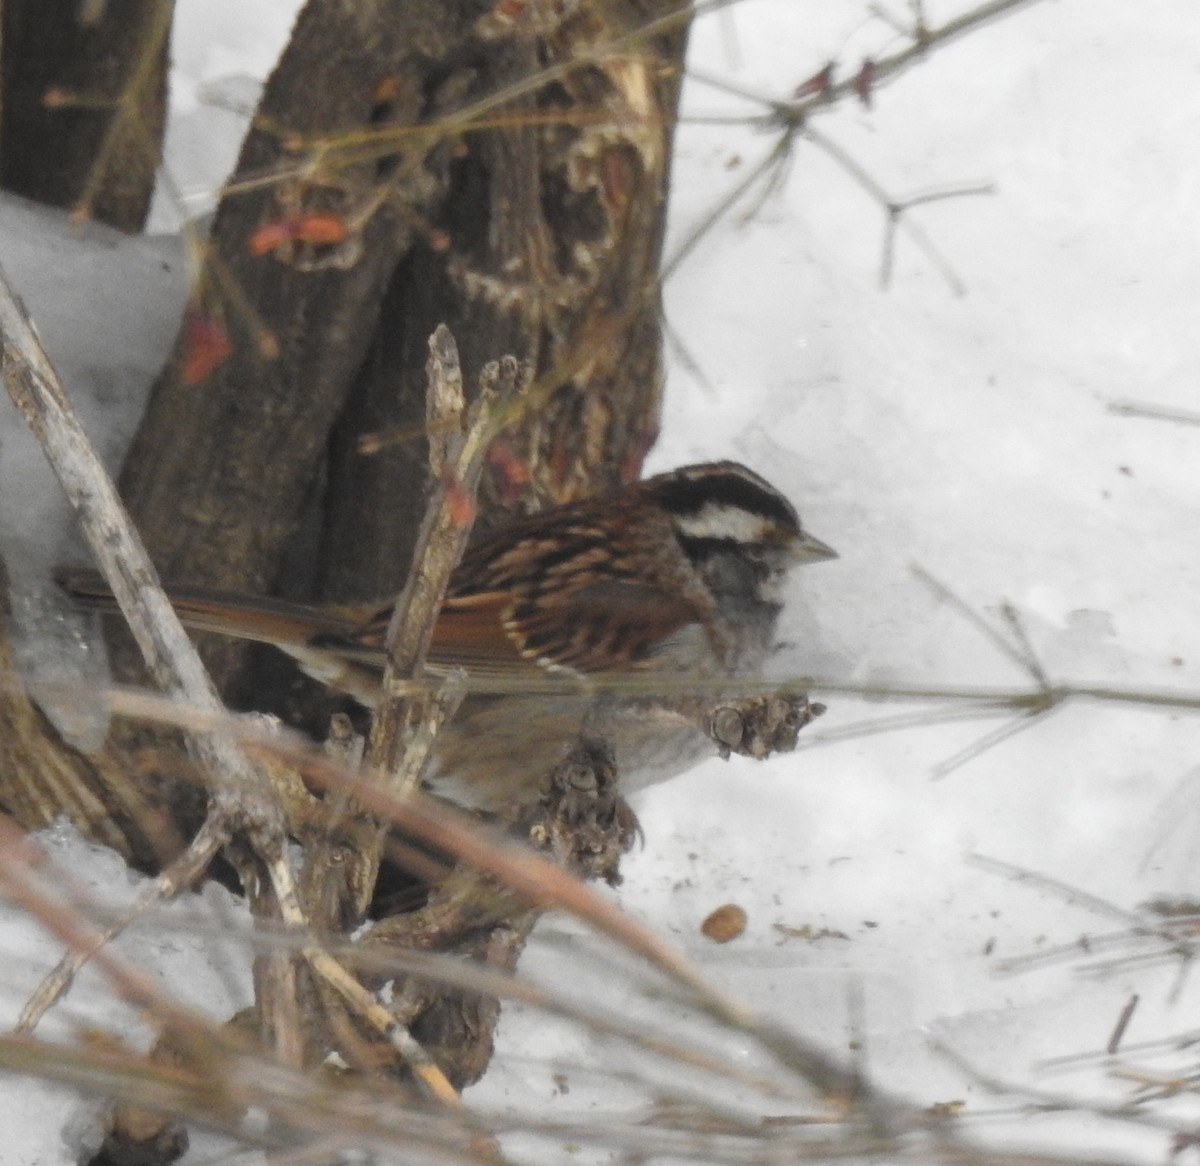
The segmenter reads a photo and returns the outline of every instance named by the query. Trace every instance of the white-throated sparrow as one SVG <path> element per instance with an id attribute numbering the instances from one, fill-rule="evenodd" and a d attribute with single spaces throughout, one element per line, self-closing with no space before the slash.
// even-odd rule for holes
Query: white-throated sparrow
<path id="1" fill-rule="evenodd" d="M 793 506 L 764 479 L 734 462 L 692 465 L 634 483 L 607 495 L 552 508 L 515 522 L 472 547 L 456 570 L 431 643 L 430 667 L 464 667 L 474 694 L 439 736 L 430 781 L 435 791 L 471 807 L 492 808 L 534 797 L 544 776 L 578 735 L 584 720 L 613 743 L 624 792 L 687 768 L 706 748 L 701 714 L 721 692 L 721 680 L 755 676 L 772 646 L 785 576 L 796 565 L 836 557 L 829 547 L 804 532 Z M 295 658 L 308 674 L 370 706 L 378 697 L 390 605 L 309 605 L 221 592 L 170 588 L 169 593 L 184 623 L 192 628 L 275 645 Z M 107 590 L 92 573 L 64 576 L 68 591 L 103 606 L 112 604 Z"/>

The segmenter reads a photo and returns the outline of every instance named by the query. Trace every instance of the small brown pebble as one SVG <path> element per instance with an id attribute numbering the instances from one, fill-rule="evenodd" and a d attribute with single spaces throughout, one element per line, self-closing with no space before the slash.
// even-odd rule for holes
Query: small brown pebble
<path id="1" fill-rule="evenodd" d="M 936 1102 L 926 1107 L 924 1112 L 931 1117 L 940 1118 L 954 1118 L 963 1116 L 966 1110 L 966 1101 L 961 1099 L 955 1099 L 950 1101 Z"/>
<path id="2" fill-rule="evenodd" d="M 727 943 L 743 934 L 747 924 L 747 915 L 744 909 L 737 905 L 730 903 L 717 908 L 707 916 L 701 926 L 702 933 L 711 940 L 717 943 Z"/>

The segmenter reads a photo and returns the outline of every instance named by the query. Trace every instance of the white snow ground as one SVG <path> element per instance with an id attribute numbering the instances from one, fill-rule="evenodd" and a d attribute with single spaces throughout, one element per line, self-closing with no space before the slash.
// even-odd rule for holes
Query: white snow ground
<path id="1" fill-rule="evenodd" d="M 872 684 L 1029 685 L 1029 677 L 911 571 L 916 563 L 1002 631 L 999 605 L 1012 603 L 1043 666 L 1055 680 L 1200 691 L 1199 429 L 1110 412 L 1109 402 L 1130 399 L 1196 412 L 1200 289 L 1199 16 L 1185 0 L 1131 6 L 1115 0 L 1044 0 L 947 47 L 877 94 L 871 111 L 849 103 L 813 122 L 894 197 L 992 183 L 995 193 L 934 202 L 911 212 L 967 289 L 961 297 L 902 231 L 889 291 L 879 287 L 885 215 L 824 152 L 801 142 L 782 185 L 714 227 L 668 283 L 669 316 L 683 353 L 671 371 L 662 437 L 651 468 L 728 455 L 751 463 L 798 500 L 807 525 L 843 556 L 799 578 L 778 671 Z M 762 764 L 715 761 L 640 798 L 648 844 L 626 862 L 621 904 L 665 930 L 718 980 L 796 1029 L 839 1049 L 864 1039 L 867 1070 L 924 1104 L 963 1098 L 976 1123 L 981 1138 L 1164 1160 L 1166 1136 L 1093 1120 L 1018 1117 L 930 1050 L 931 1036 L 1005 1079 L 1116 1100 L 1131 1088 L 1098 1072 L 1047 1076 L 1042 1059 L 1102 1049 L 1125 1000 L 1140 995 L 1125 1041 L 1141 1042 L 1193 1028 L 1197 994 L 1172 965 L 1095 970 L 1085 954 L 1016 976 L 997 976 L 997 962 L 1122 928 L 1112 917 L 969 863 L 974 852 L 1043 873 L 1130 910 L 1154 894 L 1196 895 L 1200 819 L 1196 713 L 1082 702 L 1068 707 L 937 779 L 936 768 L 1000 722 L 936 725 L 845 740 Z M 200 101 L 201 87 L 239 102 L 286 35 L 290 6 L 261 0 L 193 0 L 180 6 L 171 166 L 185 193 L 211 192 L 233 159 L 237 119 Z M 891 34 L 862 2 L 748 0 L 698 22 L 692 62 L 748 90 L 782 97 L 831 58 L 852 72 L 864 53 L 885 54 Z M 148 379 L 176 306 L 154 319 L 126 281 L 102 299 L 62 279 L 73 257 L 15 272 L 13 230 L 3 226 L 2 260 L 63 363 L 68 338 L 47 322 L 51 310 L 89 330 L 129 309 L 69 378 L 72 390 Z M 574 1074 L 566 1091 L 554 1076 L 580 1057 L 601 1067 L 629 1064 L 617 1049 L 512 1006 L 505 1015 L 495 1071 L 467 1096 L 471 1104 L 595 1120 L 612 1087 Z M 671 235 L 678 243 L 771 146 L 770 137 L 743 126 L 688 124 L 679 137 Z M 3 1082 L 4 1111 L 30 1117 L 0 1148 L 2 1165 L 70 1160 L 57 1131 L 78 1103 L 25 1083 Z M 17 920 L 3 928 L 5 1016 L 12 1015 L 54 950 Z M 561 935 L 576 929 L 550 921 L 522 967 L 536 977 L 564 980 Z M 722 948 L 701 937 L 699 921 L 727 900 L 747 909 L 747 934 Z M 822 732 L 901 709 L 831 694 Z M 691 116 L 761 110 L 695 82 L 686 91 Z M 131 940 L 140 955 L 185 943 L 170 930 Z M 201 1000 L 217 1016 L 240 1004 L 224 987 Z M 775 925 L 842 933 L 817 940 L 785 936 Z M 927 3 L 932 26 L 967 6 Z M 1126 1060 L 1160 1070 L 1191 1066 L 1179 1058 Z M 91 880 L 126 882 L 102 856 Z M 55 836 L 76 870 L 86 849 Z M 81 990 L 69 1007 L 101 1009 Z M 113 260 L 149 243 L 114 244 Z M 0 476 L 13 440 L 3 431 Z"/>

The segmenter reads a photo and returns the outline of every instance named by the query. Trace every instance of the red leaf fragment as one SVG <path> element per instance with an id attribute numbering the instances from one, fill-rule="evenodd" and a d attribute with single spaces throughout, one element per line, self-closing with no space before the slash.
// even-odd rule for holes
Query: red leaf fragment
<path id="1" fill-rule="evenodd" d="M 877 76 L 877 67 L 876 62 L 869 58 L 865 58 L 853 82 L 854 91 L 866 108 L 871 108 L 872 102 L 873 87 Z"/>
<path id="2" fill-rule="evenodd" d="M 513 508 L 521 501 L 525 488 L 532 480 L 532 470 L 528 463 L 520 458 L 508 443 L 497 441 L 489 448 L 486 460 L 494 472 L 495 480 L 500 492 L 502 505 L 507 509 Z"/>
<path id="3" fill-rule="evenodd" d="M 449 473 L 442 479 L 446 494 L 446 505 L 452 521 L 456 527 L 464 527 L 473 522 L 477 512 L 474 500 L 458 478 Z"/>
<path id="4" fill-rule="evenodd" d="M 311 212 L 286 217 L 263 225 L 251 235 L 248 245 L 251 255 L 262 256 L 289 242 L 299 242 L 317 245 L 337 245 L 346 241 L 350 234 L 350 228 L 342 216 L 326 212 Z"/>
<path id="5" fill-rule="evenodd" d="M 798 99 L 827 94 L 833 83 L 834 62 L 829 62 L 821 69 L 799 85 L 793 92 L 793 98 Z"/>
<path id="6" fill-rule="evenodd" d="M 185 345 L 181 368 L 181 379 L 185 385 L 192 386 L 202 383 L 222 364 L 232 355 L 233 349 L 229 336 L 220 322 L 198 307 L 189 307 L 184 314 L 183 328 Z"/>
<path id="7" fill-rule="evenodd" d="M 381 78 L 376 84 L 372 93 L 372 101 L 376 106 L 393 102 L 399 97 L 401 90 L 400 80 L 398 76 L 391 75 Z"/>

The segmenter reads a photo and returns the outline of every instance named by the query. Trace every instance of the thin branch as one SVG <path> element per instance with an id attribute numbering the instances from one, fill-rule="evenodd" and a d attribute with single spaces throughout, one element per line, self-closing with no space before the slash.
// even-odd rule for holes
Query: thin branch
<path id="1" fill-rule="evenodd" d="M 1029 729 L 1063 706 L 1064 698 L 1054 696 L 1048 676 L 1037 655 L 1020 614 L 1014 606 L 1006 601 L 1001 607 L 1001 611 L 1013 634 L 1013 641 L 1009 642 L 997 633 L 960 598 L 923 568 L 914 566 L 913 570 L 942 600 L 949 603 L 1003 652 L 1027 671 L 1045 695 L 1045 701 L 1023 710 L 1019 719 L 1000 726 L 934 767 L 932 775 L 935 780 L 940 780 L 997 745 Z"/>
<path id="2" fill-rule="evenodd" d="M 802 690 L 810 695 L 859 697 L 871 701 L 921 702 L 942 701 L 964 704 L 963 717 L 1036 711 L 1061 704 L 1084 701 L 1098 704 L 1200 713 L 1200 690 L 1147 688 L 1058 682 L 1049 689 L 924 682 L 857 682 L 807 674 L 773 679 L 768 685 L 760 679 L 723 681 L 722 692 L 729 696 L 789 695 Z M 173 713 L 170 703 L 142 690 L 114 685 L 101 692 L 72 685 L 41 683 L 38 690 L 65 703 L 73 698 L 94 709 L 98 702 L 113 714 L 205 730 L 231 723 L 231 714 L 207 712 L 181 704 Z M 591 692 L 632 697 L 708 691 L 690 682 L 664 686 L 660 679 L 628 676 L 607 684 L 590 677 Z M 509 693 L 563 693 L 565 682 L 535 678 L 529 684 L 472 676 L 466 688 L 471 694 L 494 695 Z M 412 685 L 411 692 L 442 685 L 445 681 L 435 678 Z"/>
<path id="3" fill-rule="evenodd" d="M 465 409 L 461 369 L 453 335 L 441 324 L 430 338 L 428 416 L 434 489 L 416 541 L 409 578 L 396 603 L 387 633 L 387 664 L 383 680 L 383 698 L 376 712 L 367 754 L 367 768 L 397 776 L 400 793 L 416 788 L 422 757 L 402 761 L 408 738 L 403 726 L 438 715 L 437 711 L 414 706 L 410 681 L 421 677 L 437 618 L 454 568 L 464 551 L 471 529 L 484 458 L 495 429 L 497 414 L 513 402 L 524 385 L 516 358 L 510 357 L 486 367 L 480 378 L 480 392 L 469 410 Z M 453 692 L 442 696 L 441 716 L 452 712 Z"/>
<path id="4" fill-rule="evenodd" d="M 924 567 L 914 563 L 910 568 L 915 577 L 929 589 L 938 599 L 947 604 L 975 628 L 1004 655 L 1014 662 L 1045 690 L 1050 687 L 1016 613 L 1008 603 L 1004 607 L 1006 618 L 1016 634 L 1016 643 L 1004 638 L 965 601 Z"/>
<path id="5" fill-rule="evenodd" d="M 921 225 L 905 213 L 913 207 L 952 198 L 995 194 L 995 185 L 988 183 L 977 183 L 892 201 L 886 203 L 887 221 L 880 275 L 881 287 L 886 291 L 890 286 L 894 262 L 895 237 L 898 227 L 902 227 L 938 269 L 956 295 L 965 295 L 966 287 Z"/>
<path id="6" fill-rule="evenodd" d="M 1058 1072 L 1075 1070 L 1083 1068 L 1103 1068 L 1119 1064 L 1118 1058 L 1103 1048 L 1088 1051 L 1046 1058 L 1036 1062 L 1035 1067 L 1039 1072 Z M 1178 1053 L 1200 1044 L 1200 1030 L 1191 1030 L 1174 1036 L 1125 1044 L 1122 1053 L 1123 1057 Z"/>
<path id="7" fill-rule="evenodd" d="M 334 766 L 311 743 L 303 742 L 292 734 L 266 733 L 260 722 L 225 715 L 232 731 L 240 730 L 262 744 L 263 748 L 277 751 L 283 746 L 287 750 L 294 747 L 312 760 L 312 766 L 300 756 L 288 756 L 289 760 L 305 771 L 307 775 L 330 787 L 358 781 L 356 775 L 344 773 L 338 778 L 334 772 L 338 767 Z M 814 1080 L 800 1065 L 817 1070 L 817 1080 L 827 1085 L 829 1081 L 820 1070 L 825 1063 L 822 1057 L 813 1066 L 806 1056 L 797 1056 L 807 1048 L 779 1030 L 775 1025 L 765 1034 L 757 1024 L 752 1024 L 748 1031 L 761 1040 L 764 1046 L 777 1053 L 782 1062 Z M 893 1102 L 876 1094 L 856 1074 L 853 1078 L 839 1077 L 845 1083 L 856 1082 L 861 1096 L 867 1096 L 867 1112 L 883 1112 L 886 1127 L 894 1132 L 901 1128 L 923 1128 L 918 1112 L 901 1102 Z M 563 878 L 560 872 L 538 860 L 525 858 L 524 862 L 530 864 L 528 876 L 520 882 L 531 894 L 546 893 L 554 894 L 554 880 Z M 952 1136 L 939 1138 L 939 1161 L 954 1161 L 991 1163 L 988 1152 L 959 1142 Z M 394 805 L 397 819 L 408 825 L 412 824 L 413 801 L 398 802 L 382 798 L 368 807 L 383 817 L 389 800 Z M 494 844 L 479 842 L 477 830 L 472 857 L 476 860 Z M 493 861 L 494 854 L 482 864 L 491 869 L 501 870 Z M 149 700 L 159 702 L 167 712 L 169 703 L 162 698 L 150 696 Z M 324 773 L 317 773 L 313 767 L 324 763 Z M 507 852 L 512 848 L 503 842 L 500 847 Z M 447 837 L 443 833 L 437 840 L 444 843 Z M 579 888 L 583 895 L 588 895 L 588 888 Z M 604 903 L 602 909 L 611 910 L 611 904 Z M 568 907 L 567 898 L 558 900 Z M 321 781 L 321 777 L 329 777 L 329 782 Z M 718 1007 L 716 1015 L 723 1015 Z"/>
<path id="8" fill-rule="evenodd" d="M 170 36 L 173 17 L 173 5 L 165 3 L 156 6 L 151 13 L 145 40 L 127 83 L 112 106 L 113 112 L 109 120 L 90 172 L 73 212 L 82 217 L 90 217 L 93 204 L 108 179 L 106 172 L 118 164 L 117 154 L 123 142 L 144 144 L 150 136 L 142 121 L 142 97 L 152 83 L 158 67 L 160 53 Z M 159 151 L 152 145 L 156 156 Z"/>
<path id="9" fill-rule="evenodd" d="M 1102 952 L 1146 942 L 1150 938 L 1128 928 L 1096 935 L 1086 933 L 1069 942 L 1039 948 L 1038 950 L 996 961 L 992 970 L 999 975 L 1017 975 L 1033 969 L 1095 956 Z M 1146 952 L 1110 960 L 1098 960 L 1076 967 L 1077 974 L 1088 974 L 1094 969 L 1104 969 L 1146 962 Z M 1168 956 L 1157 949 L 1150 955 L 1159 962 L 1166 958 L 1177 959 L 1175 955 Z"/>
<path id="10" fill-rule="evenodd" d="M 988 719 L 1009 715 L 1011 711 L 1007 704 L 989 705 L 981 704 L 901 713 L 887 716 L 863 719 L 813 732 L 806 732 L 797 742 L 796 751 L 835 745 L 848 740 L 939 725 Z"/>
<path id="11" fill-rule="evenodd" d="M 655 288 L 662 285 L 681 266 L 703 239 L 713 225 L 746 195 L 765 175 L 769 183 L 774 181 L 775 168 L 783 164 L 793 148 L 793 136 L 786 132 L 775 144 L 767 155 L 744 175 L 735 186 L 720 199 L 684 237 L 667 260 L 663 263 Z"/>
<path id="12" fill-rule="evenodd" d="M 196 883 L 228 839 L 228 832 L 214 815 L 209 815 L 184 853 L 146 887 L 131 906 L 97 933 L 91 947 L 72 947 L 42 982 L 24 1006 L 14 1031 L 19 1033 L 32 1031 L 45 1013 L 68 992 L 77 974 L 99 948 L 106 945 L 159 904 L 171 900 Z"/>
<path id="13" fill-rule="evenodd" d="M 1026 625 L 1018 609 L 1009 600 L 1001 604 L 1000 612 L 1012 632 L 1014 645 L 1019 656 L 1025 663 L 1026 668 L 1043 689 L 1049 689 L 1051 685 L 1047 674 L 1030 639 Z"/>
<path id="14" fill-rule="evenodd" d="M 935 28 L 929 28 L 919 16 L 910 31 L 911 43 L 907 48 L 872 63 L 873 75 L 872 88 L 877 89 L 894 79 L 911 67 L 924 61 L 930 49 L 963 35 L 1030 4 L 1036 0 L 991 0 Z M 851 77 L 839 82 L 834 82 L 817 93 L 797 101 L 773 103 L 776 118 L 788 122 L 803 119 L 846 98 L 861 98 L 861 83 L 857 77 Z"/>
<path id="15" fill-rule="evenodd" d="M 93 961 L 121 999 L 154 1019 L 160 1025 L 169 1025 L 171 1032 L 179 1037 L 214 1045 L 221 1039 L 210 1021 L 180 1003 L 153 977 L 103 945 L 104 933 L 82 915 L 78 909 L 63 901 L 60 889 L 64 881 L 63 871 L 53 870 L 54 890 L 42 873 L 50 867 L 48 856 L 7 817 L 0 815 L 0 881 L 8 898 L 21 907 L 61 942 L 73 950 L 90 952 Z"/>
<path id="16" fill-rule="evenodd" d="M 955 18 L 938 28 L 930 28 L 919 14 L 915 16 L 913 26 L 905 31 L 911 42 L 908 47 L 872 62 L 873 75 L 872 88 L 877 89 L 916 64 L 923 63 L 929 50 L 1009 14 L 1036 0 L 992 0 Z M 716 89 L 755 103 L 769 111 L 771 121 L 791 125 L 804 121 L 816 113 L 829 110 L 846 98 L 861 99 L 861 82 L 857 76 L 838 82 L 832 81 L 812 94 L 796 100 L 780 101 L 694 68 L 688 68 L 688 77 Z"/>
<path id="17" fill-rule="evenodd" d="M 1046 1112 L 1066 1112 L 1087 1113 L 1103 1118 L 1127 1122 L 1173 1133 L 1190 1132 L 1191 1128 L 1186 1122 L 1172 1120 L 1147 1109 L 1131 1103 L 1114 1105 L 1008 1082 L 984 1072 L 946 1043 L 936 1038 L 928 1042 L 932 1050 L 955 1066 L 986 1091 L 994 1095 L 1021 1097 Z M 990 1157 L 984 1157 L 982 1162 L 991 1162 Z M 1096 1163 L 1100 1159 L 1088 1159 Z"/>
<path id="18" fill-rule="evenodd" d="M 664 271 L 664 275 L 682 260 L 709 226 L 747 191 L 769 166 L 773 174 L 763 196 L 768 197 L 793 149 L 796 136 L 801 134 L 831 156 L 885 211 L 886 220 L 880 276 L 882 288 L 890 286 L 896 231 L 903 228 L 943 277 L 955 295 L 964 295 L 966 286 L 920 224 L 905 213 L 914 207 L 943 199 L 994 193 L 992 184 L 977 184 L 918 194 L 905 199 L 893 198 L 845 149 L 812 127 L 811 115 L 831 109 L 847 96 L 865 100 L 865 94 L 888 82 L 925 57 L 930 49 L 1012 12 L 1033 0 L 993 0 L 936 28 L 929 28 L 919 6 L 914 8 L 912 28 L 904 29 L 890 20 L 894 28 L 911 38 L 908 48 L 870 63 L 869 91 L 864 89 L 865 71 L 840 82 L 832 81 L 832 62 L 828 82 L 798 100 L 780 101 L 698 69 L 689 69 L 688 78 L 758 105 L 766 111 L 763 123 L 780 131 L 779 139 L 767 158 L 706 217 Z"/>
<path id="19" fill-rule="evenodd" d="M 881 273 L 881 288 L 889 287 L 894 254 L 894 240 L 897 229 L 903 229 L 941 274 L 955 295 L 965 295 L 966 286 L 919 223 L 905 214 L 909 208 L 938 199 L 993 193 L 993 187 L 987 184 L 958 187 L 934 194 L 921 194 L 907 200 L 898 200 L 892 197 L 849 152 L 831 139 L 808 126 L 803 131 L 804 137 L 822 149 L 858 183 L 885 210 L 886 224 Z"/>
<path id="20" fill-rule="evenodd" d="M 203 710 L 217 721 L 226 710 L 159 583 L 155 569 L 104 468 L 77 419 L 72 406 L 21 305 L 0 278 L 0 336 L 4 384 L 43 447 L 77 515 L 85 537 L 118 602 L 152 675 L 170 696 Z M 252 762 L 226 733 L 192 732 L 187 738 L 209 781 L 210 807 L 202 842 L 186 854 L 179 872 L 199 874 L 198 859 L 210 856 L 242 826 L 254 853 L 262 859 L 288 922 L 304 925 L 296 894 L 283 807 L 265 768 Z M 276 1037 L 295 1046 L 300 1027 L 295 987 L 287 985 L 290 967 L 270 971 L 259 1002 L 264 1008 L 273 1001 L 281 1008 Z M 74 940 L 73 952 L 47 995 L 40 994 L 24 1012 L 31 1023 L 85 958 L 101 959 L 105 933 L 89 930 L 84 941 Z"/>
<path id="21" fill-rule="evenodd" d="M 1177 955 L 1191 959 L 1195 953 L 1195 946 L 1182 940 L 1180 936 L 1161 924 L 1150 923 L 1141 915 L 1051 876 L 973 852 L 966 856 L 969 863 L 1018 883 L 1027 883 L 1052 892 L 1067 902 L 1082 906 L 1096 913 L 1119 922 L 1128 927 L 1136 934 L 1156 938 L 1168 944 Z"/>
<path id="22" fill-rule="evenodd" d="M 1128 999 L 1118 1017 L 1106 1046 L 1106 1052 L 1111 1055 L 1117 1054 L 1133 1014 L 1139 1002 L 1140 996 L 1134 992 Z"/>
<path id="23" fill-rule="evenodd" d="M 1022 716 L 1003 725 L 982 736 L 963 749 L 935 765 L 931 771 L 931 778 L 939 781 L 1001 743 L 1039 724 L 1048 716 L 1062 707 L 1061 703 L 1025 711 Z"/>
<path id="24" fill-rule="evenodd" d="M 359 773 L 346 771 L 327 752 L 298 733 L 287 730 L 265 731 L 260 719 L 204 709 L 192 709 L 154 694 L 132 690 L 115 690 L 108 694 L 112 710 L 173 724 L 224 732 L 250 753 L 278 757 L 300 771 L 307 780 L 328 791 L 349 793 L 377 818 L 421 838 L 473 868 L 493 875 L 541 910 L 564 909 L 645 960 L 677 984 L 689 990 L 702 1008 L 724 1023 L 753 1034 L 763 1046 L 826 1093 L 863 1097 L 864 1082 L 828 1054 L 762 1020 L 722 989 L 708 981 L 680 951 L 648 927 L 625 914 L 615 904 L 561 868 L 452 807 L 419 794 L 398 797 L 376 784 L 364 784 Z"/>
<path id="25" fill-rule="evenodd" d="M 355 795 L 375 817 L 412 832 L 475 869 L 490 874 L 541 910 L 565 909 L 646 960 L 681 987 L 691 992 L 698 1006 L 724 1024 L 745 1031 L 782 1064 L 801 1075 L 825 1095 L 853 1098 L 883 1127 L 919 1125 L 916 1111 L 878 1090 L 814 1044 L 780 1029 L 778 1025 L 758 1016 L 705 977 L 683 954 L 651 929 L 631 918 L 600 894 L 562 869 L 495 832 L 482 830 L 477 821 L 445 805 L 415 794 L 400 799 L 377 785 L 361 786 L 356 776 L 344 773 L 323 753 L 306 744 L 294 752 L 281 735 L 268 746 L 319 786 L 336 791 L 353 784 Z"/>
<path id="26" fill-rule="evenodd" d="M 340 994 L 355 1011 L 385 1037 L 432 1099 L 449 1108 L 464 1110 L 461 1098 L 442 1070 L 402 1023 L 344 968 L 337 960 L 315 943 L 303 945 L 302 953 L 317 974 Z"/>
<path id="27" fill-rule="evenodd" d="M 1129 400 L 1113 400 L 1108 403 L 1107 408 L 1109 412 L 1119 415 L 1152 419 L 1190 425 L 1200 425 L 1200 412 L 1175 408 L 1152 403 Z"/>
<path id="28" fill-rule="evenodd" d="M 801 1103 L 812 1100 L 810 1090 L 782 1075 L 756 1072 L 681 1037 L 667 1036 L 648 1028 L 642 1020 L 612 1011 L 600 1004 L 573 999 L 557 988 L 440 952 L 398 947 L 390 936 L 380 935 L 380 943 L 374 943 L 372 930 L 354 942 L 332 937 L 320 951 L 346 968 L 370 972 L 387 979 L 401 973 L 473 994 L 518 1002 L 574 1022 L 594 1032 L 625 1042 L 668 1062 L 698 1070 L 723 1081 L 742 1085 L 766 1096 Z M 272 929 L 265 927 L 241 937 L 257 951 L 274 950 L 304 954 L 307 940 L 293 929 Z M 218 941 L 229 936 L 217 926 L 197 928 L 195 921 L 161 919 L 158 935 L 178 934 Z M 345 983 L 345 970 L 335 970 L 330 982 Z M 596 1070 L 610 1075 L 615 1070 Z"/>
<path id="29" fill-rule="evenodd" d="M 109 477 L 80 424 L 69 399 L 24 310 L 0 272 L 0 369 L 8 392 L 38 438 L 75 512 L 94 556 L 106 578 L 153 676 L 165 691 L 216 714 L 224 708 L 194 648 L 162 589 L 155 569 Z M 200 734 L 191 741 L 212 782 L 214 803 L 227 821 L 255 820 L 284 836 L 284 817 L 266 779 L 225 736 Z"/>

